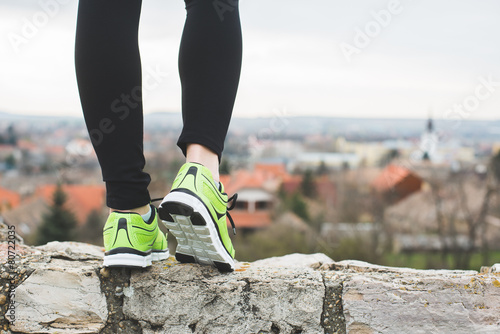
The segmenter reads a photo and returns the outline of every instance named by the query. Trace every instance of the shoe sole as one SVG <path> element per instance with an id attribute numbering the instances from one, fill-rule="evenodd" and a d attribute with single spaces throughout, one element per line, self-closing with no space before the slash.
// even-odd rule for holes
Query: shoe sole
<path id="1" fill-rule="evenodd" d="M 124 253 L 120 254 L 106 255 L 104 256 L 103 265 L 105 267 L 138 267 L 143 268 L 148 267 L 152 265 L 152 261 L 159 261 L 167 259 L 170 255 L 168 250 L 164 251 L 154 251 L 150 254 L 146 256 L 143 256 L 135 254 Z"/>
<path id="2" fill-rule="evenodd" d="M 234 260 L 228 253 L 223 245 L 214 222 L 204 204 L 194 197 L 188 194 L 180 192 L 171 192 L 165 197 L 160 206 L 158 211 L 160 219 L 169 230 L 177 239 L 176 259 L 180 262 L 185 263 L 198 263 L 204 265 L 210 265 L 215 267 L 222 272 L 230 272 L 234 271 Z"/>
<path id="3" fill-rule="evenodd" d="M 152 258 L 151 254 L 144 256 L 133 254 L 122 253 L 122 254 L 105 255 L 104 257 L 103 266 L 108 267 L 140 267 L 144 268 L 152 265 Z"/>

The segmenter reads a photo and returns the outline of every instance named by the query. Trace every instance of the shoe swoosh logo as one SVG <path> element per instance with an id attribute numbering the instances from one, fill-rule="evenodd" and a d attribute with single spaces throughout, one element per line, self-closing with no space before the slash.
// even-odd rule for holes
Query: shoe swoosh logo
<path id="1" fill-rule="evenodd" d="M 152 243 L 149 245 L 148 246 L 152 247 L 156 241 L 158 236 L 159 235 L 157 235 Z"/>
<path id="2" fill-rule="evenodd" d="M 154 232 L 156 229 L 156 227 L 150 230 L 137 226 L 135 226 L 133 225 L 132 227 L 143 230 L 149 232 Z"/>
<path id="3" fill-rule="evenodd" d="M 226 202 L 225 201 L 221 196 L 221 194 L 219 190 L 214 186 L 213 181 L 209 181 L 211 180 L 203 174 L 202 174 L 205 179 L 206 179 L 208 183 L 214 191 L 214 192 L 219 198 L 222 202 Z"/>

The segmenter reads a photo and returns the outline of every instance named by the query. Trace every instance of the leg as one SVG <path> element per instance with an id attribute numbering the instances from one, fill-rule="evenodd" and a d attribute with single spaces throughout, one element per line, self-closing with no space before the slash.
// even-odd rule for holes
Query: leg
<path id="1" fill-rule="evenodd" d="M 138 44 L 138 27 L 142 0 L 81 0 L 79 4 L 75 56 L 77 78 L 83 111 L 87 127 L 100 164 L 107 191 L 107 205 L 112 209 L 103 230 L 103 236 L 105 249 L 103 266 L 147 267 L 154 261 L 168 258 L 169 254 L 165 235 L 159 230 L 156 209 L 149 205 L 150 199 L 147 188 L 150 181 L 149 175 L 143 172 L 145 161 L 143 153 L 143 125 L 141 83 L 141 68 Z M 151 214 L 147 222 L 140 215 L 150 210 Z"/>
<path id="2" fill-rule="evenodd" d="M 141 85 L 141 68 L 138 44 L 138 29 L 141 7 L 141 0 L 81 0 L 79 5 L 75 52 L 77 80 L 86 124 L 100 164 L 107 191 L 107 204 L 110 208 L 123 210 L 138 209 L 135 211 L 149 210 L 150 197 L 147 188 L 150 181 L 149 175 L 143 171 L 145 164 L 143 152 L 143 123 Z"/>
<path id="3" fill-rule="evenodd" d="M 187 17 L 181 44 L 179 59 L 179 68 L 182 86 L 182 100 L 184 128 L 177 144 L 186 156 L 187 163 L 182 166 L 169 194 L 163 200 L 159 209 L 159 216 L 177 240 L 176 259 L 181 262 L 193 262 L 215 266 L 221 271 L 233 271 L 235 267 L 234 258 L 235 252 L 227 230 L 226 215 L 232 221 L 227 211 L 227 205 L 233 201 L 225 192 L 222 184 L 216 184 L 218 177 L 218 168 L 232 112 L 240 74 L 242 50 L 241 32 L 238 9 L 238 2 L 234 0 L 186 0 Z"/>
<path id="4" fill-rule="evenodd" d="M 196 162 L 206 165 L 212 172 L 214 179 L 218 180 L 218 163 L 221 157 L 236 95 L 240 75 L 242 52 L 242 41 L 238 5 L 237 1 L 221 0 L 222 8 L 215 1 L 201 0 L 186 0 L 187 16 L 182 38 L 179 56 L 179 69 L 182 86 L 182 105 L 184 125 L 178 144 L 186 156 L 188 162 Z"/>

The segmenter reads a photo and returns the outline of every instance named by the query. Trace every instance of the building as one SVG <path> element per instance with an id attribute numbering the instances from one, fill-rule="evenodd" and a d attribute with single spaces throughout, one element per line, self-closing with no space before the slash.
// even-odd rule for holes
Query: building
<path id="1" fill-rule="evenodd" d="M 16 192 L 4 188 L 0 188 L 0 213 L 7 211 L 14 208 L 18 206 L 20 202 L 20 195 Z"/>
<path id="2" fill-rule="evenodd" d="M 372 181 L 371 186 L 374 191 L 387 201 L 387 204 L 393 204 L 420 190 L 423 182 L 420 177 L 408 169 L 394 164 L 390 164 Z"/>
<path id="3" fill-rule="evenodd" d="M 272 210 L 274 206 L 275 195 L 284 177 L 288 176 L 284 164 L 255 164 L 253 171 L 243 170 L 239 170 L 229 175 L 221 175 L 220 180 L 224 184 L 226 193 L 231 194 L 238 193 L 238 196 L 235 208 L 230 213 L 238 229 L 251 230 L 269 227 L 272 223 L 271 216 Z"/>
<path id="4" fill-rule="evenodd" d="M 50 185 L 44 185 L 37 188 L 34 194 L 23 200 L 17 206 L 12 209 L 2 213 L 3 218 L 8 224 L 16 226 L 16 230 L 21 236 L 25 237 L 35 232 L 52 202 L 52 198 L 57 186 L 52 184 Z M 72 212 L 77 220 L 78 226 L 81 226 L 85 224 L 90 213 L 94 210 L 101 212 L 105 207 L 105 187 L 102 185 L 89 185 L 65 184 L 62 188 L 67 197 L 66 208 Z"/>

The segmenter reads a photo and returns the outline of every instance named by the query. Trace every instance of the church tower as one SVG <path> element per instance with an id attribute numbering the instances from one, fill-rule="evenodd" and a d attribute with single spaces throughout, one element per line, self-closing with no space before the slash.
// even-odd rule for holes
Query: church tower
<path id="1" fill-rule="evenodd" d="M 434 160 L 438 143 L 438 137 L 434 130 L 434 126 L 432 117 L 431 115 L 427 121 L 425 132 L 423 134 L 422 132 L 420 144 L 421 158 L 424 161 L 430 161 Z"/>

